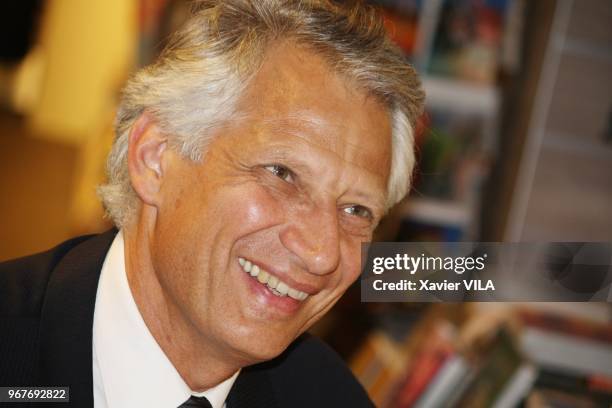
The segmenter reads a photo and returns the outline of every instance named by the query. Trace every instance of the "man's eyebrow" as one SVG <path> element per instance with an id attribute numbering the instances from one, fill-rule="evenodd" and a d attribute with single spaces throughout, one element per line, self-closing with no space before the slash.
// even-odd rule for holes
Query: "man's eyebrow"
<path id="1" fill-rule="evenodd" d="M 286 146 L 281 143 L 277 144 L 272 144 L 267 153 L 266 159 L 272 161 L 279 161 L 279 164 L 287 165 L 292 170 L 297 170 L 300 174 L 304 174 L 308 176 L 313 175 L 312 165 L 295 152 L 290 146 Z M 350 195 L 367 201 L 378 207 L 383 211 L 386 201 L 384 191 L 382 195 L 375 192 L 369 192 L 361 188 L 357 185 L 347 190 Z"/>
<path id="2" fill-rule="evenodd" d="M 283 142 L 276 142 L 268 146 L 264 157 L 268 164 L 281 164 L 288 167 L 289 169 L 302 175 L 310 176 L 314 174 L 313 167 L 307 160 L 303 160 L 292 148 L 283 144 Z"/>
<path id="3" fill-rule="evenodd" d="M 356 162 L 349 161 L 342 157 L 336 152 L 334 152 L 332 146 L 327 146 L 323 144 L 314 142 L 304 130 L 311 128 L 317 130 L 314 125 L 317 121 L 299 118 L 300 122 L 306 123 L 309 127 L 305 129 L 301 129 L 298 125 L 297 127 L 293 124 L 285 119 L 271 118 L 265 118 L 262 123 L 272 125 L 266 131 L 279 133 L 290 137 L 294 137 L 306 144 L 317 149 L 323 149 L 336 156 L 342 160 L 352 165 L 358 165 Z M 343 144 L 355 150 L 363 149 L 361 145 L 357 143 L 346 143 Z M 320 133 L 317 133 L 318 137 L 322 138 L 332 145 L 332 138 Z M 288 146 L 284 146 L 289 153 L 291 150 Z"/>
<path id="4" fill-rule="evenodd" d="M 385 194 L 381 194 L 369 193 L 364 191 L 360 189 L 357 189 L 353 191 L 352 190 L 351 194 L 364 200 L 368 202 L 367 206 L 372 210 L 376 211 L 380 216 L 384 212 L 385 208 L 386 201 Z"/>

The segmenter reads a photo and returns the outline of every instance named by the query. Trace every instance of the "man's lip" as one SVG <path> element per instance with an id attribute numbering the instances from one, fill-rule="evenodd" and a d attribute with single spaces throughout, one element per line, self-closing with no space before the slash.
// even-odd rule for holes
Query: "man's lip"
<path id="1" fill-rule="evenodd" d="M 276 276 L 279 279 L 284 282 L 291 287 L 298 290 L 306 293 L 310 296 L 315 295 L 320 292 L 322 288 L 312 285 L 295 281 L 294 279 L 290 277 L 288 273 L 282 272 L 275 268 L 270 265 L 248 256 L 240 256 L 250 262 L 257 265 L 272 275 Z"/>

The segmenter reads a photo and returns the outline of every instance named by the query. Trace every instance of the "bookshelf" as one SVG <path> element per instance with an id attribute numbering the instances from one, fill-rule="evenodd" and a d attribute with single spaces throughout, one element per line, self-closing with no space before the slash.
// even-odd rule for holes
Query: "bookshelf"
<path id="1" fill-rule="evenodd" d="M 495 117 L 498 111 L 500 100 L 499 90 L 496 86 L 477 84 L 463 80 L 459 80 L 447 78 L 430 76 L 426 76 L 422 79 L 427 98 L 427 103 L 432 107 L 451 109 L 461 112 L 475 113 L 487 117 Z"/>
<path id="2" fill-rule="evenodd" d="M 432 68 L 441 22 L 445 20 L 445 0 L 423 1 L 384 1 L 375 2 L 385 8 L 391 35 L 404 35 L 397 41 L 421 73 L 427 98 L 424 128 L 430 130 L 417 138 L 418 163 L 414 189 L 410 197 L 392 212 L 378 233 L 378 241 L 519 240 L 528 236 L 550 241 L 576 238 L 567 232 L 567 217 L 553 217 L 561 203 L 546 201 L 536 215 L 528 212 L 534 207 L 530 196 L 534 188 L 564 190 L 566 184 L 557 179 L 580 180 L 581 186 L 565 191 L 576 197 L 590 197 L 592 187 L 599 186 L 592 202 L 609 201 L 609 149 L 602 139 L 604 118 L 610 111 L 609 74 L 601 75 L 610 62 L 609 39 L 610 6 L 602 1 L 543 0 L 538 2 L 506 1 L 494 73 L 476 78 Z M 612 309 L 608 303 L 543 303 L 387 304 L 359 304 L 359 289 L 354 287 L 336 308 L 323 336 L 343 355 L 378 407 L 565 407 L 612 407 Z M 468 144 L 457 160 L 437 174 L 427 174 L 422 161 L 449 147 L 448 140 L 462 133 L 466 127 L 452 124 L 455 117 L 458 123 L 475 123 L 475 137 L 459 136 L 460 142 Z M 611 207 L 586 210 L 581 219 L 589 219 L 579 240 L 609 239 L 611 216 L 594 224 L 594 212 L 608 215 Z M 564 84 L 550 77 L 550 52 L 557 52 L 561 79 L 569 77 L 567 71 L 588 60 L 600 62 L 586 70 L 593 77 Z M 551 172 L 548 157 L 554 151 L 567 159 L 564 172 Z M 549 218 L 562 234 L 538 234 L 537 227 Z M 567 165 L 576 154 L 589 159 L 582 166 Z M 462 180 L 440 180 L 452 173 L 468 174 Z M 548 88 L 551 105 L 542 105 L 542 92 Z M 524 205 L 527 210 L 518 224 L 517 206 Z M 545 135 L 535 137 L 538 122 Z M 519 225 L 521 233 L 513 233 L 510 224 Z M 527 151 L 536 143 L 538 147 L 536 154 Z M 562 202 L 567 195 L 551 195 Z M 595 116 L 599 127 L 587 120 Z M 426 145 L 429 137 L 438 145 Z M 589 236 L 586 228 L 599 231 Z M 585 137 L 577 137 L 582 129 Z"/>
<path id="3" fill-rule="evenodd" d="M 416 219 L 431 224 L 451 225 L 466 229 L 470 224 L 473 218 L 470 206 L 467 204 L 454 201 L 447 201 L 421 197 L 412 199 L 403 204 L 400 211 L 400 216 L 407 218 Z"/>
<path id="4" fill-rule="evenodd" d="M 426 112 L 422 119 L 423 134 L 417 136 L 417 150 L 418 160 L 412 196 L 391 215 L 395 222 L 407 224 L 397 230 L 398 235 L 390 238 L 400 240 L 431 240 L 431 236 L 453 240 L 475 240 L 479 239 L 482 190 L 494 161 L 498 144 L 498 129 L 502 100 L 502 95 L 497 79 L 499 71 L 517 64 L 510 56 L 517 55 L 517 50 L 507 50 L 517 46 L 521 28 L 518 1 L 451 2 L 443 0 L 420 1 L 416 0 L 398 1 L 371 1 L 382 8 L 388 31 L 421 75 L 426 96 Z M 422 229 L 422 234 L 401 235 L 407 229 L 413 230 Z"/>
<path id="5" fill-rule="evenodd" d="M 505 240 L 541 240 L 608 241 L 612 239 L 612 190 L 609 176 L 612 171 L 612 128 L 610 122 L 612 115 L 612 84 L 611 79 L 612 61 L 610 20 L 612 13 L 609 2 L 601 0 L 578 1 L 558 0 L 552 4 L 551 28 L 545 45 L 541 51 L 543 68 L 533 91 L 534 108 L 524 113 L 526 126 L 517 133 L 517 137 L 525 141 L 520 153 L 516 155 L 517 169 L 509 184 L 507 217 L 500 235 Z"/>

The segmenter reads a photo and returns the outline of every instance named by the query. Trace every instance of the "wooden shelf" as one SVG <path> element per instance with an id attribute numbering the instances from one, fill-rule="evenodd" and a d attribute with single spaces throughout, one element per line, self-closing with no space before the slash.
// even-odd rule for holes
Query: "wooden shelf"
<path id="1" fill-rule="evenodd" d="M 411 198 L 404 204 L 400 210 L 402 217 L 411 219 L 425 223 L 430 223 L 438 225 L 462 227 L 468 227 L 472 222 L 472 207 L 467 203 L 452 201 L 447 201 L 420 197 L 422 198 Z"/>
<path id="2" fill-rule="evenodd" d="M 447 78 L 427 76 L 423 78 L 423 84 L 426 94 L 426 99 L 428 106 L 435 108 L 449 109 L 458 112 L 478 114 L 485 116 L 495 116 L 498 112 L 500 101 L 500 93 L 498 88 L 494 86 L 477 84 L 461 80 Z"/>

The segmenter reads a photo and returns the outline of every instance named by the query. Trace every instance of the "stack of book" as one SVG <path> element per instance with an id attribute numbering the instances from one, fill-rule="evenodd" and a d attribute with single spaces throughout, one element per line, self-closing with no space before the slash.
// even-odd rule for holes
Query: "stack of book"
<path id="1" fill-rule="evenodd" d="M 612 325 L 569 316 L 556 313 L 537 311 L 530 309 L 521 309 L 518 314 L 525 325 L 521 337 L 521 347 L 527 357 L 539 368 L 538 375 L 533 384 L 533 389 L 528 398 L 528 407 L 566 406 L 571 407 L 610 407 L 612 403 Z"/>
<path id="2" fill-rule="evenodd" d="M 377 331 L 355 355 L 351 367 L 379 407 L 420 407 L 483 407 L 506 408 L 523 406 L 532 408 L 547 407 L 612 407 L 612 324 L 592 322 L 545 311 L 522 307 L 516 308 L 502 318 L 492 319 L 484 315 L 469 312 L 470 307 L 462 305 L 435 305 L 436 312 L 424 315 L 422 323 L 402 342 L 392 340 L 381 331 Z M 449 307 L 469 309 L 465 318 L 448 320 L 444 317 Z"/>

